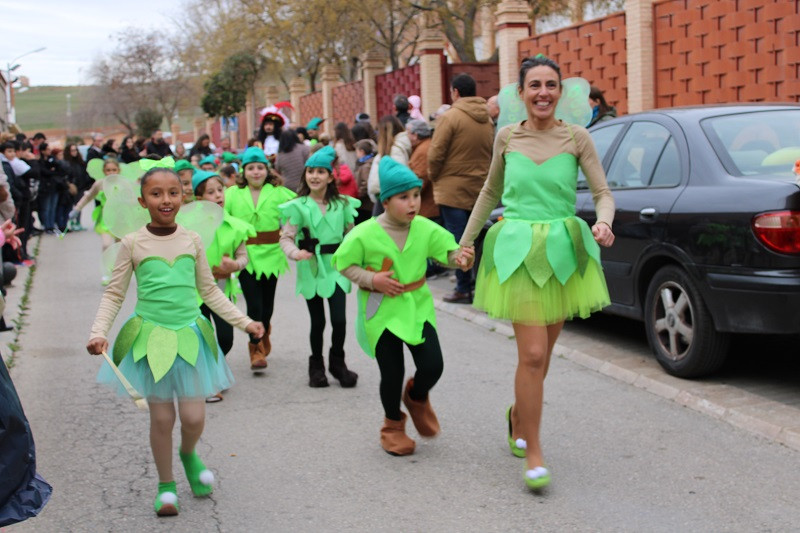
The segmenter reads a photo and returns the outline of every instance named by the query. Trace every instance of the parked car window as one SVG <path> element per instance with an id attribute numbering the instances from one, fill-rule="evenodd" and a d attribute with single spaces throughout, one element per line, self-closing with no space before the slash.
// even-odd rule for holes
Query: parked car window
<path id="1" fill-rule="evenodd" d="M 724 166 L 732 175 L 747 176 L 762 174 L 791 175 L 793 162 L 800 158 L 800 110 L 783 110 L 746 113 L 709 118 L 701 122 L 702 126 Z"/>
<path id="2" fill-rule="evenodd" d="M 663 150 L 652 176 L 649 186 L 654 187 L 662 187 L 678 185 L 681 181 L 681 171 L 679 154 L 677 146 L 674 138 L 670 138 Z"/>
<path id="3" fill-rule="evenodd" d="M 608 150 L 620 131 L 624 127 L 624 123 L 620 123 L 598 129 L 592 131 L 591 134 L 599 158 L 602 163 Z M 582 170 L 579 168 L 578 185 L 578 189 L 588 189 L 588 184 L 586 178 Z"/>
<path id="4" fill-rule="evenodd" d="M 671 138 L 669 131 L 664 127 L 654 122 L 642 121 L 633 124 L 626 133 L 617 150 L 611 163 L 607 177 L 608 183 L 611 188 L 632 188 L 645 187 L 650 184 L 654 169 Z"/>

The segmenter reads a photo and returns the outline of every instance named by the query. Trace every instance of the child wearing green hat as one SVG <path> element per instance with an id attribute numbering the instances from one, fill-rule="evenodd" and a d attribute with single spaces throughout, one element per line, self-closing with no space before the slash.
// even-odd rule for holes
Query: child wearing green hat
<path id="1" fill-rule="evenodd" d="M 225 212 L 221 223 L 215 233 L 214 239 L 205 251 L 212 274 L 218 285 L 228 299 L 235 303 L 237 294 L 241 292 L 236 274 L 245 268 L 248 263 L 248 257 L 245 243 L 250 238 L 256 236 L 256 230 L 252 225 L 240 220 Z M 224 209 L 226 187 L 221 177 L 215 172 L 198 170 L 194 174 L 192 181 L 193 193 L 198 201 L 203 200 L 217 204 Z M 233 327 L 215 313 L 203 302 L 200 307 L 200 311 L 209 321 L 213 321 L 219 346 L 226 357 L 233 344 Z M 221 392 L 205 400 L 210 403 L 222 400 Z"/>
<path id="2" fill-rule="evenodd" d="M 359 287 L 356 332 L 358 342 L 367 354 L 376 359 L 381 373 L 380 395 L 386 418 L 380 432 L 381 446 L 390 455 L 407 455 L 413 453 L 416 444 L 405 432 L 406 414 L 400 409 L 401 397 L 419 434 L 424 437 L 437 436 L 440 427 L 429 398 L 429 392 L 441 376 L 443 366 L 442 355 L 436 330 L 436 320 L 432 296 L 425 278 L 428 257 L 452 268 L 457 267 L 458 247 L 451 233 L 428 219 L 416 216 L 420 206 L 420 191 L 422 183 L 409 168 L 387 157 L 380 160 L 380 196 L 385 212 L 356 226 L 347 236 L 332 258 L 332 264 Z M 408 346 L 417 368 L 414 377 L 409 379 L 403 388 L 404 370 L 403 344 Z"/>
<path id="3" fill-rule="evenodd" d="M 308 134 L 311 146 L 318 142 L 319 130 L 321 125 L 325 119 L 318 117 L 313 117 L 306 125 L 305 129 Z"/>
<path id="4" fill-rule="evenodd" d="M 230 187 L 225 192 L 225 212 L 254 226 L 257 235 L 245 241 L 249 260 L 245 269 L 240 273 L 239 278 L 250 316 L 259 316 L 257 320 L 264 323 L 267 333 L 260 339 L 251 337 L 248 345 L 252 371 L 261 373 L 267 366 L 266 356 L 271 352 L 270 325 L 278 276 L 288 269 L 288 263 L 278 243 L 280 235 L 280 214 L 278 206 L 294 198 L 297 194 L 281 185 L 281 178 L 272 171 L 262 149 L 254 146 L 247 149 L 242 156 L 242 170 L 237 179 L 236 186 Z"/>
<path id="5" fill-rule="evenodd" d="M 309 387 L 325 387 L 329 385 L 325 372 L 323 356 L 323 335 L 326 323 L 324 308 L 324 298 L 328 300 L 332 328 L 331 345 L 329 353 L 329 372 L 346 388 L 355 387 L 358 375 L 348 369 L 345 363 L 344 343 L 346 330 L 346 293 L 350 292 L 351 283 L 331 266 L 331 257 L 342 241 L 345 234 L 353 225 L 361 201 L 339 193 L 333 171 L 333 165 L 336 154 L 332 147 L 326 147 L 311 155 L 306 162 L 297 198 L 280 206 L 282 217 L 284 221 L 280 241 L 281 247 L 288 258 L 297 261 L 297 278 L 296 293 L 302 295 L 306 300 L 311 322 L 310 340 L 312 353 L 309 359 Z"/>
<path id="6" fill-rule="evenodd" d="M 211 171 L 216 171 L 217 162 L 215 157 L 212 153 L 200 159 L 199 164 L 200 170 Z"/>
<path id="7" fill-rule="evenodd" d="M 181 159 L 176 162 L 173 168 L 173 170 L 177 173 L 181 183 L 183 195 L 182 202 L 184 205 L 194 201 L 193 180 L 193 176 L 195 169 L 189 161 Z"/>

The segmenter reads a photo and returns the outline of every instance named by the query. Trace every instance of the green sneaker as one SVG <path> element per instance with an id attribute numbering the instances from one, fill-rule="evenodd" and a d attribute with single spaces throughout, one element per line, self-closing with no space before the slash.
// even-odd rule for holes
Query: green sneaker
<path id="1" fill-rule="evenodd" d="M 166 516 L 173 516 L 178 515 L 179 507 L 177 496 L 176 481 L 164 483 L 158 483 L 158 493 L 155 499 L 154 505 L 154 509 L 157 515 L 161 517 Z"/>

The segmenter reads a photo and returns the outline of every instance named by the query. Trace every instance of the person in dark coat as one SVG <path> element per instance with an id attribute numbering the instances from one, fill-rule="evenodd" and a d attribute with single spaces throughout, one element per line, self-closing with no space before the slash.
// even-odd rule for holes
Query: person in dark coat
<path id="1" fill-rule="evenodd" d="M 174 156 L 169 146 L 163 138 L 163 133 L 160 129 L 153 132 L 150 141 L 146 143 L 146 153 L 149 155 L 153 154 L 161 157 Z"/>
<path id="2" fill-rule="evenodd" d="M 119 159 L 124 163 L 131 163 L 137 161 L 142 158 L 139 154 L 139 150 L 137 150 L 132 136 L 125 136 L 123 139 L 119 149 Z"/>
<path id="3" fill-rule="evenodd" d="M 190 150 L 189 155 L 190 158 L 195 155 L 200 155 L 201 159 L 206 156 L 211 155 L 213 152 L 210 145 L 211 140 L 209 134 L 201 134 Z"/>

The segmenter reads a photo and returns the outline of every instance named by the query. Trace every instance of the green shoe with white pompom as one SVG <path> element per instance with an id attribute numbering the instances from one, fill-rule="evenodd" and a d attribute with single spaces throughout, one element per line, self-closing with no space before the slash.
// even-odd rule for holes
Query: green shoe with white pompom
<path id="1" fill-rule="evenodd" d="M 154 509 L 157 515 L 161 517 L 166 516 L 174 516 L 178 515 L 179 507 L 177 496 L 176 481 L 164 483 L 158 483 L 158 493 L 155 499 L 154 505 Z"/>
<path id="2" fill-rule="evenodd" d="M 210 495 L 213 491 L 213 485 L 214 478 L 213 474 L 202 462 L 194 449 L 193 451 L 187 454 L 179 451 L 179 456 L 182 463 L 193 494 L 200 497 Z"/>

